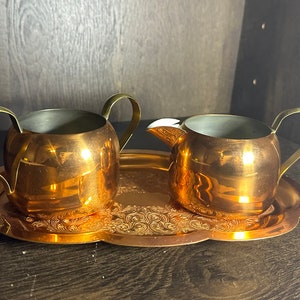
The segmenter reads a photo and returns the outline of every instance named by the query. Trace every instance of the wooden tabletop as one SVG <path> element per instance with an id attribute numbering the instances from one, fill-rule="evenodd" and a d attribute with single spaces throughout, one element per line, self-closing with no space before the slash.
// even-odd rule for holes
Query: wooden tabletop
<path id="1" fill-rule="evenodd" d="M 279 237 L 253 241 L 236 242 L 207 241 L 190 245 L 170 247 L 147 248 L 118 246 L 100 242 L 78 245 L 63 245 L 43 244 L 20 241 L 0 234 L 0 299 L 188 299 L 300 299 L 300 225 L 292 231 Z M 136 134 L 126 148 L 145 148 L 167 150 L 164 146 L 144 132 L 146 122 L 142 122 Z M 300 146 L 285 140 L 282 144 L 283 158 Z M 299 162 L 288 171 L 289 176 L 300 184 L 300 164 Z"/>

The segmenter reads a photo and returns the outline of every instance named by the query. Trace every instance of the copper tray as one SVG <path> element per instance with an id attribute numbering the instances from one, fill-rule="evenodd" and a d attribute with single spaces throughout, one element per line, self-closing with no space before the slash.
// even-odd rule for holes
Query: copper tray
<path id="1" fill-rule="evenodd" d="M 182 208 L 170 199 L 168 192 L 167 177 L 167 171 L 169 163 L 169 154 L 165 152 L 145 150 L 127 150 L 121 154 L 121 173 L 119 193 L 107 208 L 92 216 L 73 220 L 55 218 L 45 220 L 23 215 L 14 209 L 10 204 L 3 190 L 0 191 L 0 232 L 10 237 L 22 240 L 45 243 L 70 244 L 88 243 L 102 241 L 119 245 L 153 247 L 172 246 L 190 244 L 204 241 L 209 239 L 224 241 L 241 241 L 268 238 L 281 235 L 290 231 L 297 226 L 300 215 L 300 188 L 296 183 L 287 177 L 282 178 L 274 204 L 270 209 L 261 215 L 243 220 L 212 219 L 193 214 Z"/>

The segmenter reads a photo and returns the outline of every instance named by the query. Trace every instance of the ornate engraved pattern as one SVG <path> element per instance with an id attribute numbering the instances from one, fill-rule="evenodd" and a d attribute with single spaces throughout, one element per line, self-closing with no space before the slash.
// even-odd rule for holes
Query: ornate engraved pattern
<path id="1" fill-rule="evenodd" d="M 159 235 L 187 233 L 202 230 L 212 230 L 228 232 L 245 230 L 249 230 L 260 225 L 260 217 L 253 217 L 245 219 L 235 220 L 208 218 L 197 215 L 172 205 L 166 205 L 162 207 L 158 206 L 128 206 L 116 205 L 112 213 L 112 220 L 108 229 L 112 233 L 136 235 Z"/>
<path id="2" fill-rule="evenodd" d="M 218 231 L 228 232 L 250 230 L 261 225 L 261 220 L 263 217 L 255 217 L 239 220 L 233 220 L 208 218 L 193 214 L 185 210 L 172 205 L 158 206 L 147 206 L 129 205 L 125 206 L 115 202 L 110 209 L 104 210 L 98 214 L 82 218 L 74 219 L 53 218 L 51 219 L 41 219 L 30 217 L 26 217 L 26 224 L 34 230 L 55 233 L 79 233 L 95 231 L 103 231 L 112 234 L 135 235 L 148 235 L 152 236 L 159 235 L 176 235 L 184 233 L 188 233 L 201 230 Z"/>

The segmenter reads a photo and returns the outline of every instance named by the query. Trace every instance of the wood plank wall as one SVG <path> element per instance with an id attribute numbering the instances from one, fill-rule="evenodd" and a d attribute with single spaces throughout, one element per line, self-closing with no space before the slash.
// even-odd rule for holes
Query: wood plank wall
<path id="1" fill-rule="evenodd" d="M 116 0 L 80 0 L 76 1 L 66 0 L 14 0 L 8 1 L 0 0 L 0 105 L 9 107 L 19 115 L 34 110 L 49 107 L 70 107 L 100 112 L 105 98 L 117 92 L 126 92 L 137 98 L 141 103 L 144 119 L 168 116 L 188 116 L 196 113 L 229 112 L 245 1 L 237 0 L 130 0 L 126 1 Z M 123 105 L 113 111 L 112 120 L 128 120 L 127 108 Z M 4 122 L 2 116 L 0 124 Z"/>
<path id="2" fill-rule="evenodd" d="M 234 86 L 233 91 L 231 112 L 257 118 L 271 125 L 274 118 L 278 113 L 286 109 L 300 106 L 300 25 L 299 21 L 300 9 L 300 1 L 294 0 L 247 0 L 245 4 L 245 10 Z M 300 143 L 300 114 L 289 117 L 283 122 L 278 134 Z"/>

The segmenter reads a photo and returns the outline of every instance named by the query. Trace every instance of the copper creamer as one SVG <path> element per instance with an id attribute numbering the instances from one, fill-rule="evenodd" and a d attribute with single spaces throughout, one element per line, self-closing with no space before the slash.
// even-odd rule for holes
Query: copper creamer
<path id="1" fill-rule="evenodd" d="M 169 184 L 172 197 L 186 208 L 196 213 L 211 217 L 242 218 L 246 216 L 262 214 L 272 204 L 280 178 L 290 166 L 300 158 L 300 149 L 293 154 L 285 163 L 281 164 L 280 149 L 276 132 L 284 118 L 292 114 L 300 112 L 300 107 L 279 113 L 271 127 L 257 120 L 241 116 L 218 114 L 197 115 L 189 118 L 179 125 L 178 120 L 170 119 L 161 119 L 149 125 L 148 130 L 172 147 L 171 162 L 169 173 Z"/>

